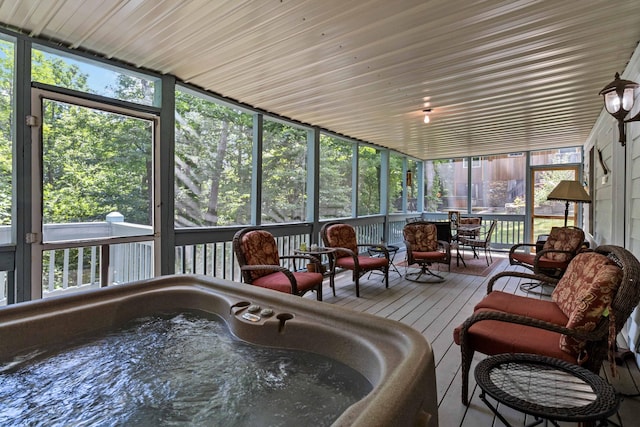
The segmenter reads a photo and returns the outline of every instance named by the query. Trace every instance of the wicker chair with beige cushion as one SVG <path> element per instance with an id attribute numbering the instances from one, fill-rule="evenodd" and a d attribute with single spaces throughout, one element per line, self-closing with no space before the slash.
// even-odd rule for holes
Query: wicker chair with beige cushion
<path id="1" fill-rule="evenodd" d="M 468 405 L 468 375 L 475 350 L 490 355 L 505 353 L 522 353 L 537 354 L 552 357 L 582 366 L 598 374 L 604 360 L 612 357 L 615 338 L 640 300 L 640 263 L 628 250 L 617 246 L 600 246 L 593 251 L 580 253 L 573 258 L 561 279 L 546 279 L 555 281 L 556 286 L 550 300 L 526 297 L 492 289 L 498 279 L 506 277 L 517 277 L 527 279 L 540 279 L 541 275 L 511 271 L 499 273 L 490 279 L 487 294 L 475 307 L 472 315 L 461 325 L 454 330 L 454 341 L 460 345 L 462 362 L 462 402 Z"/>
<path id="2" fill-rule="evenodd" d="M 321 237 L 324 243 L 325 247 L 337 249 L 336 251 L 329 255 L 330 262 L 334 263 L 333 268 L 337 267 L 353 271 L 353 279 L 355 283 L 356 292 L 356 296 L 359 297 L 359 280 L 361 276 L 370 271 L 379 270 L 384 276 L 385 287 L 389 287 L 389 266 L 390 262 L 389 253 L 386 247 L 373 243 L 358 243 L 355 228 L 348 224 L 334 221 L 325 224 L 321 229 Z M 360 254 L 359 247 L 369 248 L 374 247 L 384 256 L 370 256 L 367 254 Z M 335 289 L 334 279 L 333 274 L 330 278 L 332 288 Z"/>
<path id="3" fill-rule="evenodd" d="M 305 255 L 295 255 L 279 256 L 275 239 L 271 233 L 258 227 L 247 227 L 237 232 L 233 239 L 233 248 L 245 283 L 296 295 L 302 295 L 310 291 L 315 291 L 317 300 L 322 301 L 322 291 L 323 275 L 317 272 L 293 271 L 279 264 L 283 260 L 304 260 L 304 264 L 311 263 L 316 265 L 316 271 L 321 271 L 317 258 Z"/>

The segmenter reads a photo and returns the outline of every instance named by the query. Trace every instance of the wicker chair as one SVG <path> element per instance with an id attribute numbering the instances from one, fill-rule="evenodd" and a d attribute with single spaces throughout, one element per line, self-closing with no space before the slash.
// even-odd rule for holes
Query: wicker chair
<path id="1" fill-rule="evenodd" d="M 355 230 L 351 225 L 344 223 L 333 221 L 325 224 L 321 229 L 321 237 L 326 248 L 335 248 L 337 250 L 328 256 L 332 264 L 332 268 L 338 267 L 352 271 L 356 289 L 356 296 L 359 297 L 359 280 L 361 276 L 370 271 L 378 270 L 382 272 L 384 276 L 385 287 L 388 288 L 389 284 L 389 268 L 390 260 L 389 253 L 386 247 L 375 243 L 358 243 Z M 384 256 L 370 256 L 367 254 L 360 254 L 358 248 L 363 247 L 369 248 L 373 247 Z M 335 290 L 334 276 L 330 275 L 330 282 L 331 288 Z"/>
<path id="2" fill-rule="evenodd" d="M 490 355 L 505 353 L 529 353 L 552 357 L 582 366 L 598 374 L 604 360 L 613 358 L 615 338 L 640 300 L 640 263 L 628 250 L 617 246 L 601 246 L 592 251 L 581 253 L 574 257 L 563 277 L 559 279 L 528 273 L 508 271 L 497 274 L 489 280 L 487 295 L 474 307 L 474 313 L 454 331 L 454 341 L 461 347 L 462 371 L 462 403 L 468 405 L 468 375 L 475 350 Z M 550 301 L 492 290 L 496 281 L 506 277 L 553 280 L 556 285 Z"/>
<path id="3" fill-rule="evenodd" d="M 510 250 L 509 257 L 510 264 L 522 266 L 531 270 L 536 274 L 540 274 L 557 278 L 561 277 L 573 257 L 581 250 L 584 243 L 585 237 L 584 231 L 579 228 L 570 226 L 568 227 L 553 227 L 541 251 L 537 251 L 534 255 L 529 249 L 536 247 L 536 243 L 522 243 L 514 245 Z"/>
<path id="4" fill-rule="evenodd" d="M 419 272 L 405 274 L 405 278 L 411 281 L 427 283 L 432 283 L 444 281 L 444 277 L 433 272 L 428 268 L 434 263 L 439 263 L 447 265 L 450 271 L 451 252 L 450 243 L 444 240 L 440 240 L 438 234 L 438 229 L 435 224 L 429 222 L 420 221 L 411 223 L 405 225 L 403 229 L 404 242 L 406 246 L 407 260 L 407 267 L 415 264 L 420 266 Z"/>
<path id="5" fill-rule="evenodd" d="M 585 237 L 584 231 L 576 227 L 553 227 L 549 235 L 546 235 L 546 240 L 541 250 L 531 253 L 531 248 L 535 247 L 539 250 L 538 243 L 522 243 L 515 245 L 510 249 L 509 258 L 510 264 L 524 267 L 533 271 L 533 273 L 558 279 L 563 275 L 572 258 L 580 252 L 583 248 Z M 521 283 L 520 288 L 521 290 L 547 296 L 551 294 L 543 289 L 554 286 L 549 280 L 544 280 Z"/>
<path id="6" fill-rule="evenodd" d="M 318 273 L 321 269 L 317 258 L 305 255 L 299 255 L 279 256 L 276 241 L 272 234 L 265 230 L 255 227 L 247 227 L 237 232 L 233 239 L 233 248 L 245 283 L 278 291 L 300 296 L 310 291 L 316 291 L 317 300 L 322 302 L 322 291 L 323 275 Z M 286 259 L 293 260 L 300 259 L 315 265 L 315 272 L 299 271 L 292 271 L 280 265 L 280 261 Z"/>

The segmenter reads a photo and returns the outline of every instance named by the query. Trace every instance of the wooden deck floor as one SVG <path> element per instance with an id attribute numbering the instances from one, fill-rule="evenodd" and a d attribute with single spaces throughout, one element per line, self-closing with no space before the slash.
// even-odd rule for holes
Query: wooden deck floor
<path id="1" fill-rule="evenodd" d="M 399 321 L 414 328 L 423 334 L 431 344 L 435 355 L 440 427 L 461 426 L 499 426 L 503 425 L 478 397 L 479 392 L 471 374 L 470 383 L 471 400 L 468 407 L 461 404 L 460 351 L 452 337 L 453 329 L 465 320 L 472 312 L 473 306 L 485 295 L 488 278 L 454 273 L 444 273 L 447 280 L 439 284 L 422 284 L 411 282 L 391 272 L 389 288 L 385 289 L 380 275 L 360 278 L 360 298 L 356 298 L 350 272 L 341 272 L 336 277 L 336 297 L 332 295 L 330 287 L 326 283 L 323 296 L 325 302 Z M 618 377 L 612 379 L 608 365 L 604 367 L 602 373 L 619 393 L 636 394 L 640 389 L 640 371 L 633 360 L 628 360 L 624 365 L 618 367 Z M 623 426 L 640 426 L 640 398 L 623 397 L 619 412 L 609 420 Z M 522 426 L 529 423 L 534 419 L 502 405 L 498 409 L 513 426 Z M 500 290 L 520 293 L 518 278 L 500 281 Z M 494 262 L 499 263 L 492 274 L 505 270 L 516 269 L 503 257 L 495 257 Z M 476 353 L 474 364 L 486 356 Z M 559 423 L 563 426 L 572 426 L 576 423 Z M 400 266 L 400 272 L 404 274 L 404 268 Z"/>

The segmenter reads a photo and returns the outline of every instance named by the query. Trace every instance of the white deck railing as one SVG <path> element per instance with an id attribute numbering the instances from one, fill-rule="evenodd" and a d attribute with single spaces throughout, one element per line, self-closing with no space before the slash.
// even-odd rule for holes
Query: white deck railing
<path id="1" fill-rule="evenodd" d="M 109 285 L 126 283 L 153 277 L 154 271 L 153 243 L 150 228 L 124 222 L 105 222 L 95 223 L 67 224 L 48 225 L 45 230 L 47 241 L 85 240 L 102 237 L 148 235 L 149 241 L 84 246 L 47 250 L 43 254 L 43 267 L 42 287 L 44 297 L 101 286 L 101 276 L 104 272 L 103 260 L 107 260 L 109 271 Z M 190 244 L 177 243 L 175 250 L 176 258 L 175 273 L 198 273 L 236 281 L 241 279 L 231 242 L 234 229 L 214 230 L 189 234 Z M 346 221 L 356 226 L 359 241 L 378 242 L 384 236 L 388 244 L 402 246 L 402 229 L 408 216 L 395 215 L 388 219 L 386 234 L 383 215 Z M 523 239 L 524 229 L 524 215 L 495 215 L 490 218 L 483 215 L 483 220 L 498 219 L 498 225 L 492 246 L 496 248 L 507 248 Z M 290 254 L 304 242 L 310 245 L 311 227 L 308 223 L 288 226 L 274 225 L 273 230 L 277 236 L 279 252 L 284 255 Z M 8 276 L 7 271 L 0 271 L 0 305 L 6 305 Z M 426 220 L 446 220 L 446 215 L 424 214 Z M 107 257 L 102 256 L 102 249 L 110 251 Z M 190 232 L 178 230 L 178 234 Z"/>

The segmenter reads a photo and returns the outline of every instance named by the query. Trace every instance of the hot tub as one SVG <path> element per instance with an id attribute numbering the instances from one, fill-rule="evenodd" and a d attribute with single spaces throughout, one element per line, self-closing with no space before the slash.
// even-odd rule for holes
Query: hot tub
<path id="1" fill-rule="evenodd" d="M 115 329 L 134 319 L 166 312 L 197 311 L 214 314 L 223 319 L 232 333 L 241 339 L 258 345 L 299 350 L 327 356 L 357 370 L 372 384 L 373 388 L 365 397 L 349 407 L 334 422 L 333 426 L 438 426 L 434 357 L 430 346 L 420 333 L 401 323 L 311 300 L 233 282 L 201 276 L 176 275 L 9 306 L 0 309 L 0 362 L 6 363 L 33 350 L 60 345 L 83 336 Z"/>

